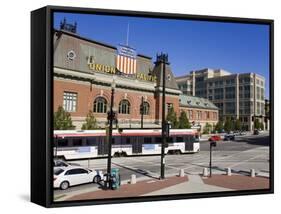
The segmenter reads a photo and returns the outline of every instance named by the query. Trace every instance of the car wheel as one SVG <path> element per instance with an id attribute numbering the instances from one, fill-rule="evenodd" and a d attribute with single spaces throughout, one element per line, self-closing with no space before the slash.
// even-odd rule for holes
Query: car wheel
<path id="1" fill-rule="evenodd" d="M 64 190 L 68 189 L 69 185 L 69 182 L 67 181 L 63 181 L 60 186 L 60 189 Z"/>
<path id="2" fill-rule="evenodd" d="M 93 183 L 99 183 L 101 181 L 101 177 L 98 175 L 96 175 L 93 179 Z"/>

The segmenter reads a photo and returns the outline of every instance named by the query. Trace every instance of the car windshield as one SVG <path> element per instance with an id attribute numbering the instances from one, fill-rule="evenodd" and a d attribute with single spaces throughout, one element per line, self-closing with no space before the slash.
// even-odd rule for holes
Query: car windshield
<path id="1" fill-rule="evenodd" d="M 58 160 L 56 161 L 54 161 L 54 165 L 56 166 L 63 167 L 67 167 L 68 166 L 65 162 Z"/>
<path id="2" fill-rule="evenodd" d="M 57 175 L 61 174 L 64 170 L 60 168 L 56 168 L 58 169 L 54 169 L 54 174 Z"/>

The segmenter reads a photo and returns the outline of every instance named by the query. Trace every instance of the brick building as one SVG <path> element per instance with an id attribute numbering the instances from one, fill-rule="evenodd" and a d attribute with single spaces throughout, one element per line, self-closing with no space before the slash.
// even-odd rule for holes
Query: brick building
<path id="1" fill-rule="evenodd" d="M 54 112 L 61 106 L 70 113 L 74 125 L 76 129 L 80 129 L 89 111 L 93 111 L 99 126 L 104 127 L 106 123 L 107 113 L 110 106 L 111 92 L 111 85 L 115 82 L 114 107 L 118 114 L 118 121 L 119 127 L 140 127 L 141 115 L 140 111 L 142 96 L 144 100 L 144 127 L 160 127 L 161 122 L 162 102 L 162 70 L 161 55 L 157 55 L 155 63 L 152 62 L 152 57 L 139 54 L 135 55 L 136 64 L 132 63 L 130 68 L 127 73 L 121 72 L 117 67 L 118 47 L 90 39 L 79 36 L 74 26 L 71 31 L 62 25 L 60 30 L 54 30 L 53 40 L 54 50 Z M 180 105 L 180 94 L 183 94 L 179 89 L 169 65 L 166 65 L 166 112 L 172 105 L 178 116 L 181 109 L 187 108 Z M 131 72 L 134 68 L 136 72 Z"/>
<path id="2" fill-rule="evenodd" d="M 208 100 L 203 98 L 185 95 L 180 95 L 180 111 L 185 111 L 187 115 L 187 117 L 192 125 L 193 128 L 201 129 L 203 132 L 202 128 L 203 129 L 207 123 L 211 125 L 213 129 L 214 128 L 218 121 L 219 117 L 219 108 L 214 105 L 213 103 Z"/>

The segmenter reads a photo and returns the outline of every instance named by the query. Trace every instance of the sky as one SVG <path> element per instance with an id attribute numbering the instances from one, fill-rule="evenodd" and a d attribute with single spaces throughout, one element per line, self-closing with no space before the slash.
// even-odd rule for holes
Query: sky
<path id="1" fill-rule="evenodd" d="M 187 75 L 191 70 L 199 70 L 204 68 L 223 69 L 233 73 L 246 73 L 253 72 L 261 75 L 266 78 L 266 97 L 269 98 L 269 26 L 260 24 L 233 23 L 189 20 L 177 20 L 153 18 L 100 15 L 81 14 L 71 13 L 54 13 L 54 26 L 57 30 L 61 21 L 66 18 L 67 22 L 72 24 L 77 21 L 77 31 L 80 36 L 109 44 L 113 46 L 120 44 L 126 44 L 128 26 L 129 24 L 129 37 L 128 42 L 129 46 L 135 48 L 138 53 L 152 57 L 154 62 L 157 54 L 162 52 L 168 54 L 170 65 L 175 76 Z"/>

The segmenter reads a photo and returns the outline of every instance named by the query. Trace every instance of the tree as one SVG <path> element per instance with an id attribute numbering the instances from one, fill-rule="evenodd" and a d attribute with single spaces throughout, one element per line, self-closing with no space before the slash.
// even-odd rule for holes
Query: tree
<path id="1" fill-rule="evenodd" d="M 224 127 L 223 123 L 224 122 L 220 120 L 220 122 L 219 120 L 215 127 L 215 130 L 220 133 L 221 133 Z"/>
<path id="2" fill-rule="evenodd" d="M 212 130 L 212 125 L 208 123 L 206 123 L 204 129 L 203 130 L 203 134 L 210 134 L 210 133 Z"/>
<path id="3" fill-rule="evenodd" d="M 234 128 L 236 131 L 241 130 L 242 126 L 241 127 L 241 123 L 239 119 L 236 119 L 235 123 Z"/>
<path id="4" fill-rule="evenodd" d="M 225 122 L 224 125 L 224 130 L 227 132 L 231 131 L 233 128 L 233 123 L 229 117 L 227 117 Z"/>
<path id="5" fill-rule="evenodd" d="M 178 126 L 178 124 L 176 112 L 175 112 L 173 107 L 171 107 L 168 111 L 168 113 L 166 119 L 167 121 L 171 122 L 171 127 L 173 128 L 177 128 Z"/>
<path id="6" fill-rule="evenodd" d="M 259 129 L 260 127 L 260 123 L 258 119 L 255 119 L 254 122 L 254 127 L 255 129 Z"/>
<path id="7" fill-rule="evenodd" d="M 264 130 L 264 124 L 263 123 L 258 120 L 260 119 L 255 119 L 254 122 L 254 128 L 256 129 L 260 129 Z"/>
<path id="8" fill-rule="evenodd" d="M 85 120 L 86 121 L 82 126 L 82 130 L 90 130 L 97 129 L 97 121 L 92 111 L 89 111 Z"/>
<path id="9" fill-rule="evenodd" d="M 260 129 L 263 130 L 264 130 L 264 125 L 261 121 L 260 123 Z"/>
<path id="10" fill-rule="evenodd" d="M 178 127 L 180 129 L 190 129 L 191 127 L 191 126 L 188 119 L 185 111 L 181 111 L 179 118 Z"/>
<path id="11" fill-rule="evenodd" d="M 57 112 L 54 113 L 54 129 L 57 130 L 66 130 L 73 129 L 76 127 L 74 126 L 73 126 L 71 118 L 70 113 L 65 111 L 62 106 L 59 106 Z"/>

